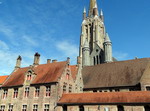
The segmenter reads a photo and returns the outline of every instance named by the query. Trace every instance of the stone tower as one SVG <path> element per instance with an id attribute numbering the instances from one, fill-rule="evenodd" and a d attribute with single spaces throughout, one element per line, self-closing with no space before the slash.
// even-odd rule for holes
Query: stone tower
<path id="1" fill-rule="evenodd" d="M 111 60 L 112 62 L 112 51 L 110 47 L 109 50 L 105 47 L 109 47 L 105 45 L 108 44 L 104 41 L 106 40 L 105 38 L 107 37 L 106 34 L 104 22 L 104 18 L 102 10 L 100 12 L 100 16 L 99 13 L 97 3 L 97 1 L 95 0 L 90 0 L 90 4 L 88 12 L 88 14 L 87 15 L 86 10 L 84 7 L 83 15 L 83 19 L 81 27 L 81 29 L 80 44 L 79 55 L 82 59 L 81 58 L 82 64 L 82 66 L 85 66 L 85 63 L 89 65 L 95 65 L 100 64 L 106 62 L 108 62 L 108 60 L 104 60 L 107 59 L 108 59 L 108 57 L 104 57 L 109 55 L 109 63 Z M 88 56 L 85 56 L 85 53 L 87 53 L 87 51 L 84 46 L 85 43 L 88 44 L 89 48 L 89 54 L 89 58 L 84 58 Z M 106 50 L 104 49 L 107 49 L 107 53 L 105 52 Z M 111 45 L 108 46 L 111 47 Z"/>
<path id="2" fill-rule="evenodd" d="M 105 63 L 112 62 L 112 44 L 108 34 L 106 33 L 104 44 L 104 48 L 105 52 L 104 50 L 105 54 Z"/>
<path id="3" fill-rule="evenodd" d="M 82 65 L 85 66 L 89 66 L 90 64 L 90 49 L 89 44 L 86 38 L 84 45 L 82 49 L 83 53 L 83 55 L 82 60 L 83 58 Z"/>

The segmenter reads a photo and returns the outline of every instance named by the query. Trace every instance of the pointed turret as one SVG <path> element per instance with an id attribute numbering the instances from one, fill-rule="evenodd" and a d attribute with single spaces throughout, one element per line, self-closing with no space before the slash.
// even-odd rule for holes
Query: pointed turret
<path id="1" fill-rule="evenodd" d="M 88 16 L 90 17 L 93 16 L 93 10 L 95 7 L 96 6 L 97 8 L 97 1 L 95 0 L 90 0 L 89 12 Z M 98 11 L 98 10 L 97 9 L 97 11 Z"/>
<path id="2" fill-rule="evenodd" d="M 106 63 L 111 62 L 112 62 L 112 43 L 109 37 L 108 33 L 106 33 L 104 44 L 105 60 Z"/>
<path id="3" fill-rule="evenodd" d="M 83 15 L 83 21 L 86 17 L 86 8 L 84 6 Z"/>
<path id="4" fill-rule="evenodd" d="M 104 22 L 104 17 L 102 9 L 101 9 L 100 13 L 100 17 L 103 22 Z"/>
<path id="5" fill-rule="evenodd" d="M 86 39 L 83 47 L 85 48 L 89 48 L 88 40 Z"/>
<path id="6" fill-rule="evenodd" d="M 111 41 L 109 37 L 108 33 L 106 33 L 105 42 L 107 43 L 111 43 Z"/>
<path id="7" fill-rule="evenodd" d="M 83 57 L 82 65 L 85 66 L 89 66 L 90 64 L 90 50 L 88 40 L 86 38 L 82 51 L 83 55 L 82 53 Z"/>
<path id="8" fill-rule="evenodd" d="M 93 9 L 93 14 L 94 16 L 98 16 L 98 12 L 97 3 L 95 3 L 95 5 Z"/>
<path id="9" fill-rule="evenodd" d="M 22 57 L 19 55 L 17 59 L 15 68 L 20 68 L 21 64 Z"/>

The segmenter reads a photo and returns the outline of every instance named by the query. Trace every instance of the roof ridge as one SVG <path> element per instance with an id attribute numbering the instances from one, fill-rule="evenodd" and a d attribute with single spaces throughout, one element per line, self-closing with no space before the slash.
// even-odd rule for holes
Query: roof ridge
<path id="1" fill-rule="evenodd" d="M 140 58 L 138 59 L 133 59 L 129 60 L 117 61 L 106 63 L 96 65 L 92 66 L 84 66 L 87 67 L 91 67 L 103 65 L 108 64 L 114 64 L 117 63 L 115 64 L 119 63 L 123 62 L 121 63 L 128 62 L 139 61 L 144 60 L 149 60 L 150 62 L 150 58 Z M 143 62 L 144 61 L 142 61 L 142 62 Z"/>
<path id="2" fill-rule="evenodd" d="M 77 94 L 75 95 L 86 94 L 94 94 L 92 95 L 97 94 L 107 94 L 111 93 L 112 94 L 117 93 L 115 94 L 120 93 L 138 93 L 149 92 L 150 93 L 149 91 L 126 91 L 122 92 L 97 92 L 91 93 L 93 92 L 88 92 L 84 93 L 86 92 L 82 93 L 67 93 L 62 95 L 74 95 Z"/>

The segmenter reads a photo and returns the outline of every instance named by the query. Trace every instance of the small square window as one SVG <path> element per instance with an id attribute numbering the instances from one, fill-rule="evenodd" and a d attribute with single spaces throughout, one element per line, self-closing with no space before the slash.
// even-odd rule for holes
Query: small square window
<path id="1" fill-rule="evenodd" d="M 23 105 L 22 107 L 22 111 L 27 111 L 27 105 Z"/>
<path id="2" fill-rule="evenodd" d="M 49 104 L 45 104 L 44 107 L 44 111 L 49 111 Z"/>
<path id="3" fill-rule="evenodd" d="M 4 111 L 5 109 L 5 105 L 1 105 L 0 107 L 0 111 Z"/>
<path id="4" fill-rule="evenodd" d="M 9 105 L 8 111 L 13 111 L 13 105 Z"/>
<path id="5" fill-rule="evenodd" d="M 67 90 L 65 89 L 67 88 L 65 83 L 63 86 L 63 93 L 66 93 Z"/>
<path id="6" fill-rule="evenodd" d="M 34 105 L 33 106 L 33 111 L 38 111 L 38 105 L 36 104 Z"/>
<path id="7" fill-rule="evenodd" d="M 72 91 L 72 85 L 69 85 L 69 93 L 73 92 Z"/>

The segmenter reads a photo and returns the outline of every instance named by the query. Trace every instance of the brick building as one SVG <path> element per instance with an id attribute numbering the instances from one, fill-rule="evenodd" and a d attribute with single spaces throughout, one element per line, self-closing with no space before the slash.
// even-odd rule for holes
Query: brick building
<path id="1" fill-rule="evenodd" d="M 51 63 L 49 59 L 46 64 L 39 64 L 40 55 L 37 52 L 34 57 L 34 64 L 28 67 L 20 68 L 21 60 L 22 60 L 21 56 L 18 57 L 15 69 L 12 73 L 6 80 L 1 87 L 1 94 L 0 105 L 1 111 L 43 111 L 41 110 L 48 111 L 54 111 L 55 108 L 56 110 L 57 101 L 59 100 L 63 93 L 68 93 L 75 92 L 75 85 L 75 80 L 78 68 L 78 66 L 73 66 L 69 65 L 70 60 L 68 57 L 66 61 L 58 62 L 54 59 Z"/>
<path id="2" fill-rule="evenodd" d="M 8 76 L 0 77 L 0 83 L 1 87 L 0 94 L 0 111 L 150 111 L 150 58 L 137 59 L 124 61 L 117 61 L 112 55 L 112 43 L 106 30 L 104 23 L 104 18 L 102 10 L 99 14 L 96 0 L 90 0 L 90 5 L 89 10 L 87 15 L 86 10 L 84 7 L 83 16 L 83 21 L 81 27 L 80 45 L 79 52 L 79 57 L 77 57 L 77 65 L 70 65 L 70 60 L 68 57 L 66 61 L 59 62 L 56 60 L 50 61 L 52 60 L 48 59 L 46 64 L 40 64 L 40 54 L 36 53 L 34 56 L 34 60 L 33 64 L 28 67 L 20 67 L 22 59 L 20 55 L 17 59 L 16 64 L 14 71 Z"/>

